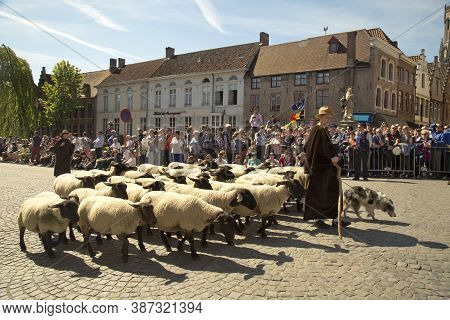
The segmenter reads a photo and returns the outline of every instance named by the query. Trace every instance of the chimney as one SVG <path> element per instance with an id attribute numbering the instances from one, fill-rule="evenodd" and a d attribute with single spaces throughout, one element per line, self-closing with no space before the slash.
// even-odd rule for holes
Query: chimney
<path id="1" fill-rule="evenodd" d="M 269 46 L 269 34 L 264 32 L 260 32 L 260 44 L 263 46 Z"/>
<path id="2" fill-rule="evenodd" d="M 424 57 L 425 53 L 425 49 L 421 49 L 421 55 L 423 55 Z"/>
<path id="3" fill-rule="evenodd" d="M 437 65 L 438 61 L 438 56 L 434 56 L 434 63 L 436 63 Z"/>
<path id="4" fill-rule="evenodd" d="M 126 64 L 125 66 L 125 59 L 123 58 L 118 58 L 118 68 L 122 69 L 125 68 Z"/>
<path id="5" fill-rule="evenodd" d="M 109 69 L 111 73 L 114 73 L 116 71 L 117 67 L 117 59 L 111 58 L 110 59 L 110 64 Z"/>
<path id="6" fill-rule="evenodd" d="M 347 32 L 347 65 L 349 66 L 353 66 L 356 60 L 356 41 L 357 31 Z"/>
<path id="7" fill-rule="evenodd" d="M 170 59 L 171 58 L 175 56 L 175 49 L 171 47 L 166 47 L 166 58 Z"/>
<path id="8" fill-rule="evenodd" d="M 41 75 L 44 75 L 45 77 L 46 73 L 46 67 L 44 66 L 43 68 L 42 66 Z"/>

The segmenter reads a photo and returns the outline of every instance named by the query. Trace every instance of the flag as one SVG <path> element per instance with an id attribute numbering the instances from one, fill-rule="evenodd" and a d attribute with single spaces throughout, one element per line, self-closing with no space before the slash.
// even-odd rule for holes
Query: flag
<path id="1" fill-rule="evenodd" d="M 294 112 L 303 111 L 305 107 L 305 99 L 303 99 L 305 98 L 301 99 L 296 102 L 291 106 L 291 110 Z"/>

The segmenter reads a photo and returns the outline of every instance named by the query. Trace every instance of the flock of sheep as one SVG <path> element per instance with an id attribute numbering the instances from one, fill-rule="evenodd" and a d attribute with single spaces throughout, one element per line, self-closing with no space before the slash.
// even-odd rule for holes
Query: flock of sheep
<path id="1" fill-rule="evenodd" d="M 267 237 L 265 229 L 277 221 L 274 217 L 290 198 L 297 199 L 297 207 L 301 208 L 301 198 L 304 194 L 304 168 L 292 167 L 265 169 L 247 168 L 240 165 L 226 165 L 218 169 L 208 170 L 197 166 L 180 163 L 172 163 L 166 167 L 144 164 L 134 171 L 119 163 L 113 163 L 109 171 L 97 170 L 75 172 L 58 176 L 54 181 L 54 192 L 43 192 L 27 200 L 22 204 L 18 218 L 21 251 L 26 251 L 24 236 L 26 230 L 39 234 L 48 257 L 55 257 L 53 247 L 59 243 L 67 243 L 66 232 L 69 228 L 70 239 L 75 240 L 73 228 L 77 228 L 84 238 L 84 246 L 92 257 L 96 255 L 89 241 L 92 233 L 96 234 L 96 240 L 99 245 L 102 241 L 102 235 L 110 238 L 112 234 L 122 241 L 122 256 L 124 261 L 128 262 L 128 237 L 136 232 L 140 250 L 146 251 L 142 238 L 145 229 L 150 234 L 153 227 L 158 229 L 163 243 L 167 251 L 171 251 L 169 240 L 174 232 L 179 239 L 177 249 L 182 251 L 184 243 L 188 239 L 192 259 L 198 258 L 193 237 L 196 232 L 201 233 L 201 247 L 207 247 L 207 235 L 216 231 L 224 235 L 225 241 L 230 245 L 234 245 L 235 233 L 241 233 L 252 217 L 261 219 L 261 226 L 258 231 L 263 238 Z M 52 239 L 54 233 L 59 234 L 57 242 Z M 241 219 L 245 217 L 245 225 Z"/>

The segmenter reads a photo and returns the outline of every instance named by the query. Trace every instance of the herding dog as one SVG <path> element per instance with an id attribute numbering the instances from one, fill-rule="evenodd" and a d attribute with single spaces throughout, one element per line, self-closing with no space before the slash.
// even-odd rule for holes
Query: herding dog
<path id="1" fill-rule="evenodd" d="M 362 219 L 361 215 L 359 214 L 359 210 L 362 204 L 364 206 L 368 216 L 375 220 L 375 209 L 378 209 L 388 213 L 392 217 L 396 217 L 394 205 L 391 199 L 390 200 L 387 196 L 380 192 L 377 192 L 367 188 L 359 186 L 350 188 L 344 192 L 344 217 L 346 217 L 346 214 L 349 207 L 353 209 L 354 213 L 360 218 Z"/>

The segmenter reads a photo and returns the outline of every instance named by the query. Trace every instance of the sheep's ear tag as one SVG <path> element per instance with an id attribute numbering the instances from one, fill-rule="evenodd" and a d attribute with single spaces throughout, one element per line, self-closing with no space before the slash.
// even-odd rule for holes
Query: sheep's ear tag
<path id="1" fill-rule="evenodd" d="M 241 192 L 238 192 L 236 198 L 237 202 L 240 203 L 243 201 L 243 197 Z"/>

